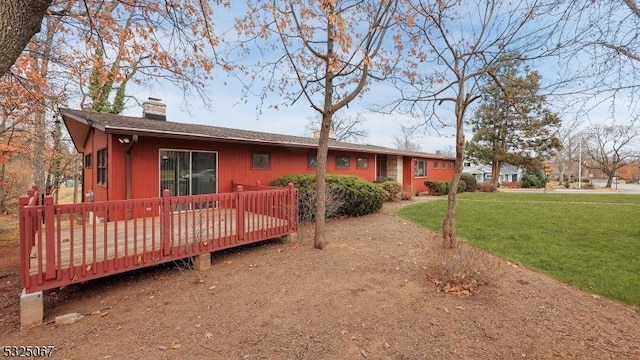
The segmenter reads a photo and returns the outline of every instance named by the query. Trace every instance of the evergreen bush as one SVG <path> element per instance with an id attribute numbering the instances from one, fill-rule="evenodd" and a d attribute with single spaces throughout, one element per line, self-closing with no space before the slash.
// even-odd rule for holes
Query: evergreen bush
<path id="1" fill-rule="evenodd" d="M 368 182 L 361 178 L 354 176 L 331 174 L 326 174 L 327 194 L 327 208 L 325 214 L 326 218 L 342 216 L 359 216 L 376 212 L 382 207 L 385 197 L 384 191 L 380 187 Z M 281 177 L 276 179 L 271 182 L 271 186 L 285 186 L 291 182 L 299 191 L 299 209 L 300 219 L 304 221 L 311 221 L 315 220 L 316 178 L 314 174 L 295 174 Z"/>

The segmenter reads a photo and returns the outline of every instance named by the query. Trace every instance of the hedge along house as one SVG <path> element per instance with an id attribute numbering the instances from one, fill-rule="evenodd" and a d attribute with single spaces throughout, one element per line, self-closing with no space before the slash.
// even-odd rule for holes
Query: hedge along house
<path id="1" fill-rule="evenodd" d="M 232 192 L 234 184 L 266 184 L 283 175 L 315 172 L 317 139 L 311 138 L 167 121 L 164 105 L 154 98 L 143 105 L 143 118 L 65 109 L 60 109 L 60 113 L 78 152 L 84 155 L 83 187 L 84 201 L 102 201 L 159 197 L 165 188 L 174 196 Z M 450 180 L 454 172 L 454 159 L 424 153 L 403 151 L 377 146 L 347 143 L 330 139 L 326 172 L 358 176 L 370 182 L 382 177 L 393 178 L 402 184 L 404 188 L 413 192 L 426 191 L 425 180 Z"/>

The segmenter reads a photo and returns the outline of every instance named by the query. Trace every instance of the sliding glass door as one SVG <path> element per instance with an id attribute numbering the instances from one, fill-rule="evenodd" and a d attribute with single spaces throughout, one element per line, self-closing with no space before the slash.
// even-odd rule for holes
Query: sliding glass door
<path id="1" fill-rule="evenodd" d="M 172 195 L 182 196 L 189 195 L 217 193 L 217 152 L 211 152 L 194 151 L 182 150 L 160 150 L 160 195 L 164 189 L 169 189 Z"/>

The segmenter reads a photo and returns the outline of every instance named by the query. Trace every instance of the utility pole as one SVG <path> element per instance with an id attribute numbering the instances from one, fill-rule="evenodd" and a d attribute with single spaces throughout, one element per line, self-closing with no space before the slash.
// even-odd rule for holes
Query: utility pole
<path id="1" fill-rule="evenodd" d="M 582 175 L 582 137 L 580 137 L 579 146 L 579 169 L 578 173 L 579 181 L 579 189 L 581 189 Z"/>

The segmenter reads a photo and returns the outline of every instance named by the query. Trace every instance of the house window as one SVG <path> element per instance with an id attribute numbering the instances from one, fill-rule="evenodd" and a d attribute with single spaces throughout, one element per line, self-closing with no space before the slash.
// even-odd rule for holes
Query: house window
<path id="1" fill-rule="evenodd" d="M 356 165 L 357 168 L 360 169 L 366 169 L 369 167 L 369 163 L 368 158 L 357 158 Z"/>
<path id="2" fill-rule="evenodd" d="M 86 154 L 84 160 L 85 164 L 85 168 L 91 168 L 92 164 L 92 155 L 90 154 Z"/>
<path id="3" fill-rule="evenodd" d="M 434 169 L 438 169 L 439 167 L 439 163 L 438 161 L 434 161 L 433 165 Z"/>
<path id="4" fill-rule="evenodd" d="M 463 163 L 464 167 L 471 167 L 471 163 L 469 162 L 465 162 Z"/>
<path id="5" fill-rule="evenodd" d="M 107 186 L 107 176 L 108 162 L 107 149 L 102 149 L 97 152 L 97 184 L 103 186 Z"/>
<path id="6" fill-rule="evenodd" d="M 309 154 L 308 157 L 308 168 L 311 169 L 315 169 L 317 165 L 317 156 L 314 154 Z"/>
<path id="7" fill-rule="evenodd" d="M 162 194 L 163 190 L 168 189 L 172 196 L 182 196 L 217 193 L 217 152 L 161 149 L 159 152 L 160 176 L 160 184 L 159 193 Z"/>
<path id="8" fill-rule="evenodd" d="M 350 158 L 347 156 L 337 156 L 336 159 L 336 168 L 339 169 L 349 169 L 350 165 Z"/>
<path id="9" fill-rule="evenodd" d="M 449 168 L 454 168 L 454 162 L 449 162 Z"/>
<path id="10" fill-rule="evenodd" d="M 252 155 L 252 168 L 255 169 L 269 169 L 270 167 L 270 154 L 266 153 L 257 153 Z"/>
<path id="11" fill-rule="evenodd" d="M 414 176 L 417 177 L 423 177 L 427 176 L 427 164 L 426 160 L 415 160 L 414 163 Z"/>

